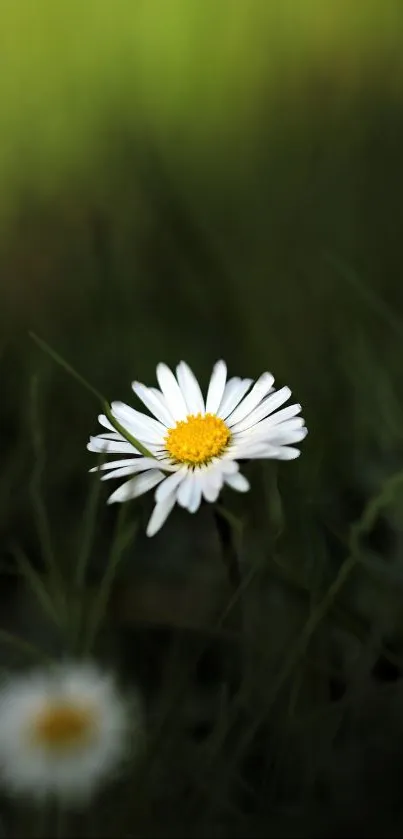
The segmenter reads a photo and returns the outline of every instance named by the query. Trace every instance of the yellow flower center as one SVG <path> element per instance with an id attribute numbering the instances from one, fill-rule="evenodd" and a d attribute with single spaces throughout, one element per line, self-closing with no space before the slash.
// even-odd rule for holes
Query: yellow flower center
<path id="1" fill-rule="evenodd" d="M 178 422 L 175 427 L 170 429 L 165 439 L 165 444 L 168 452 L 173 460 L 195 466 L 204 464 L 222 453 L 228 444 L 231 436 L 230 432 L 223 420 L 212 414 L 199 415 L 189 415 L 186 420 Z"/>
<path id="2" fill-rule="evenodd" d="M 61 701 L 53 704 L 49 703 L 36 717 L 33 724 L 32 734 L 35 742 L 53 752 L 64 751 L 77 746 L 91 738 L 95 731 L 94 709 L 88 706 L 80 705 L 74 705 L 65 701 Z"/>

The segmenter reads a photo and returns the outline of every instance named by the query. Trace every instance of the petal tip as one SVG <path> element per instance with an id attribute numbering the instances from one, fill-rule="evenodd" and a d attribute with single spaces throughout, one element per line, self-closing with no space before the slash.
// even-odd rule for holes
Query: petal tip
<path id="1" fill-rule="evenodd" d="M 122 401 L 118 400 L 115 400 L 111 402 L 111 407 L 112 411 L 118 409 L 118 410 L 123 407 L 126 407 L 124 403 Z"/>
<path id="2" fill-rule="evenodd" d="M 163 373 L 167 371 L 169 372 L 173 372 L 171 370 L 165 362 L 159 362 L 157 365 L 156 369 L 157 375 L 162 372 Z"/>

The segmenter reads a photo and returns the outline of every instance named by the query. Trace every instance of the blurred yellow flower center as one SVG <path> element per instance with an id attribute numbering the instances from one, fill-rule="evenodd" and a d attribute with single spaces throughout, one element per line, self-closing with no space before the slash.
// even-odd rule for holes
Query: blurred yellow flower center
<path id="1" fill-rule="evenodd" d="M 37 715 L 34 721 L 32 733 L 36 742 L 52 751 L 63 751 L 76 746 L 89 738 L 94 732 L 94 710 L 87 706 L 81 706 L 66 702 L 50 704 Z"/>
<path id="2" fill-rule="evenodd" d="M 228 444 L 231 434 L 223 420 L 212 414 L 198 415 L 188 415 L 186 420 L 178 422 L 176 426 L 168 431 L 165 441 L 168 452 L 175 461 L 195 466 L 204 464 L 222 453 Z"/>

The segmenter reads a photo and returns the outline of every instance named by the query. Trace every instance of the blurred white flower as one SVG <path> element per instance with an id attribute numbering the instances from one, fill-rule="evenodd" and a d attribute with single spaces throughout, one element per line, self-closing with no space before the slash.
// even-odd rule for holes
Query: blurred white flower
<path id="1" fill-rule="evenodd" d="M 98 416 L 100 424 L 108 431 L 90 439 L 87 448 L 94 453 L 125 454 L 125 458 L 105 463 L 89 471 L 108 470 L 101 480 L 133 476 L 112 493 L 107 502 L 123 502 L 137 497 L 158 485 L 155 494 L 156 504 L 147 528 L 147 535 L 152 536 L 160 529 L 176 503 L 193 513 L 199 508 L 202 498 L 209 502 L 215 502 L 224 484 L 242 492 L 249 490 L 249 483 L 239 471 L 238 460 L 261 458 L 292 460 L 301 453 L 291 445 L 302 441 L 307 433 L 303 418 L 297 417 L 302 407 L 296 404 L 277 410 L 292 395 L 288 386 L 276 391 L 273 387 L 274 379 L 270 372 L 263 373 L 257 381 L 235 377 L 228 380 L 225 361 L 218 361 L 213 369 L 205 402 L 198 382 L 188 365 L 183 361 L 176 367 L 176 375 L 162 362 L 157 367 L 157 379 L 161 390 L 134 381 L 131 387 L 155 418 L 139 412 L 121 402 L 112 402 L 112 414 L 119 424 L 147 448 L 153 457 L 143 457 L 132 444 L 116 431 L 105 415 Z"/>
<path id="2" fill-rule="evenodd" d="M 11 678 L 0 687 L 0 780 L 12 792 L 42 799 L 52 794 L 67 801 L 86 799 L 101 782 L 113 774 L 126 754 L 130 724 L 128 709 L 119 695 L 112 679 L 90 664 L 70 664 L 51 669 L 35 670 L 27 675 Z"/>

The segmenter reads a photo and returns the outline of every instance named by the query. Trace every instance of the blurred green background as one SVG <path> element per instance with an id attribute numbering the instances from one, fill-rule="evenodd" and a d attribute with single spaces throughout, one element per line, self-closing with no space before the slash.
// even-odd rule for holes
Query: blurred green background
<path id="1" fill-rule="evenodd" d="M 259 470 L 249 499 L 227 501 L 246 518 L 246 556 L 263 555 L 281 516 L 280 556 L 300 575 L 311 599 L 332 579 L 344 554 L 348 529 L 386 477 L 402 468 L 403 389 L 401 367 L 403 340 L 403 300 L 401 270 L 403 168 L 403 7 L 400 0 L 215 0 L 89 0 L 4 2 L 0 9 L 0 321 L 1 378 L 0 433 L 0 526 L 5 564 L 17 536 L 33 559 L 40 562 L 28 486 L 34 462 L 29 384 L 33 371 L 40 375 L 43 434 L 46 448 L 45 497 L 60 561 L 68 565 L 77 550 L 79 515 L 92 482 L 86 472 L 93 463 L 85 448 L 88 435 L 97 431 L 97 404 L 29 341 L 28 330 L 35 330 L 110 399 L 130 400 L 131 379 L 153 383 L 158 360 L 173 364 L 184 358 L 206 384 L 213 361 L 224 356 L 233 375 L 257 376 L 266 368 L 301 401 L 310 432 L 298 462 Z M 384 586 L 357 583 L 348 606 L 362 616 L 398 651 L 401 645 L 402 521 L 398 497 L 393 499 L 367 546 L 375 563 L 394 572 Z M 204 528 L 178 512 L 152 545 L 140 542 L 157 590 L 182 563 L 185 577 L 197 572 L 187 559 Z M 302 617 L 287 600 L 265 629 L 268 639 Z M 116 512 L 99 513 L 94 568 L 105 549 Z M 158 624 L 161 605 L 151 607 L 148 619 Z"/>

